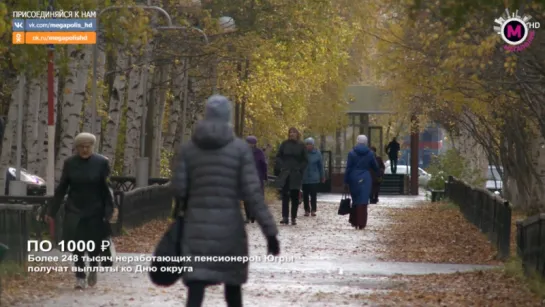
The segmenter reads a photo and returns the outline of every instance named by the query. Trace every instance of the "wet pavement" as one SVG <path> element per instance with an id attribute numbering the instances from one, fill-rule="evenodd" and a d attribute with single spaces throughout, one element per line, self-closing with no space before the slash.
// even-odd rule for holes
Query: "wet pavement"
<path id="1" fill-rule="evenodd" d="M 373 306 L 373 302 L 361 298 L 367 293 L 374 293 L 403 286 L 403 282 L 398 280 L 394 281 L 389 277 L 396 274 L 413 275 L 437 273 L 447 273 L 492 268 L 491 266 L 382 262 L 376 260 L 388 247 L 377 241 L 381 234 L 381 229 L 391 223 L 385 215 L 385 210 L 417 205 L 424 197 L 391 196 L 383 197 L 379 203 L 370 208 L 370 215 L 368 228 L 362 231 L 353 230 L 347 222 L 347 217 L 337 215 L 337 205 L 341 195 L 320 195 L 317 217 L 299 217 L 297 226 L 280 226 L 281 256 L 289 262 L 255 262 L 250 264 L 250 274 L 248 283 L 244 285 L 244 306 L 292 307 L 337 306 Z M 183 306 L 185 300 L 186 290 L 181 282 L 170 288 L 160 288 L 153 286 L 145 273 L 116 272 L 99 274 L 99 283 L 96 288 L 79 291 L 73 290 L 68 283 L 60 287 L 58 295 L 48 300 L 39 302 L 39 306 Z M 249 238 L 251 255 L 264 257 L 266 252 L 266 243 L 257 224 L 249 224 L 247 228 Z M 222 287 L 214 286 L 207 290 L 204 306 L 225 306 Z M 270 206 L 275 217 L 280 220 L 280 206 L 276 204 Z M 117 263 L 117 265 L 134 267 L 142 263 Z M 19 306 L 37 306 L 36 304 L 24 305 Z"/>

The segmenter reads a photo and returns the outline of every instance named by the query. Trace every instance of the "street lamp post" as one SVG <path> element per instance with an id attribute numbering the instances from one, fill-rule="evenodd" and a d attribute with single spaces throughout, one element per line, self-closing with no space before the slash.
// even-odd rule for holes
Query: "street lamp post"
<path id="1" fill-rule="evenodd" d="M 231 17 L 227 16 L 223 16 L 219 18 L 219 24 L 223 32 L 223 34 L 237 31 L 235 20 Z M 217 83 L 218 83 L 217 68 L 219 61 L 216 59 L 212 69 L 213 87 L 213 94 L 218 94 Z M 231 124 L 235 124 L 237 120 L 235 112 L 231 112 Z M 231 102 L 233 111 L 235 109 L 236 105 L 232 100 Z"/>
<path id="2" fill-rule="evenodd" d="M 184 79 L 182 111 L 182 132 L 181 130 L 182 138 L 182 145 L 185 141 L 186 129 L 187 124 L 186 119 L 187 121 L 188 89 L 188 84 L 189 86 L 188 77 L 189 77 L 188 72 L 188 61 L 186 58 L 184 61 Z M 204 31 L 198 28 L 194 27 L 187 27 L 172 26 L 168 27 L 158 27 L 161 31 L 162 29 L 167 30 L 187 30 L 187 29 L 195 31 L 202 35 L 207 45 L 210 43 L 208 37 Z M 141 135 L 141 147 L 142 149 L 145 143 L 144 130 L 142 130 Z M 141 157 L 144 157 L 144 151 L 141 150 Z M 141 126 L 144 127 L 144 125 Z"/>
<path id="3" fill-rule="evenodd" d="M 140 144 L 140 155 L 137 159 L 136 180 L 136 187 L 143 187 L 148 185 L 149 169 L 149 159 L 145 155 L 146 126 L 146 113 L 145 111 L 141 119 Z M 185 122 L 187 110 L 187 78 L 188 76 L 187 71 L 187 67 L 184 67 L 184 84 L 186 84 L 184 88 L 184 98 L 182 108 L 182 117 L 184 125 L 182 127 L 182 138 L 185 136 Z M 200 29 L 193 27 L 171 26 L 166 27 L 158 27 L 155 29 L 162 30 L 191 30 L 199 32 L 203 37 L 207 45 L 209 42 L 207 35 Z M 144 92 L 143 96 L 147 98 L 147 78 L 144 78 Z M 147 77 L 148 73 L 143 76 Z M 149 50 L 145 51 L 149 53 Z"/>
<path id="4" fill-rule="evenodd" d="M 91 115 L 91 129 L 93 134 L 98 134 L 97 119 L 98 121 L 97 106 L 97 80 L 98 44 L 95 44 L 93 48 L 93 67 L 92 90 Z M 149 5 L 151 1 L 148 1 L 148 5 L 114 6 L 107 7 L 98 12 L 97 17 L 97 27 L 100 16 L 109 11 L 125 9 L 139 9 L 156 11 L 162 14 L 167 21 L 168 26 L 172 27 L 172 18 L 165 10 L 159 7 Z M 148 161 L 146 157 L 144 157 L 144 146 L 141 146 L 141 156 L 137 161 L 136 178 L 137 182 L 136 183 L 138 187 L 144 186 L 148 185 L 148 177 L 149 172 L 148 167 Z M 144 101 L 147 101 L 147 80 L 144 80 Z M 145 132 L 145 128 L 143 128 L 144 134 Z M 147 77 L 147 74 L 143 75 Z"/>
<path id="5" fill-rule="evenodd" d="M 93 134 L 96 134 L 98 132 L 97 127 L 97 108 L 96 104 L 97 98 L 97 80 L 98 78 L 97 73 L 98 51 L 98 44 L 93 45 L 93 67 L 92 90 L 91 115 L 91 129 Z M 113 6 L 107 7 L 98 12 L 97 17 L 97 30 L 98 28 L 98 21 L 101 15 L 108 11 L 114 10 L 129 9 L 136 9 L 151 10 L 156 11 L 164 15 L 165 19 L 167 20 L 168 26 L 172 26 L 172 21 L 171 17 L 165 10 L 161 8 L 156 6 L 140 5 L 135 5 L 131 6 Z M 98 30 L 97 35 L 98 37 Z"/>

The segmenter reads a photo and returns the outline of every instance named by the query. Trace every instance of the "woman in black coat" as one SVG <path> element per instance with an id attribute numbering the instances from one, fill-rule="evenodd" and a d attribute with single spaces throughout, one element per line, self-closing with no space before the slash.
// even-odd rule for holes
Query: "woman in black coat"
<path id="1" fill-rule="evenodd" d="M 288 224 L 290 211 L 289 204 L 291 199 L 291 221 L 292 225 L 296 225 L 297 212 L 299 203 L 299 195 L 302 184 L 303 174 L 308 163 L 308 159 L 306 147 L 300 139 L 300 134 L 298 130 L 293 127 L 289 129 L 289 137 L 287 141 L 282 142 L 276 156 L 276 163 L 275 168 L 280 170 L 276 183 L 277 187 L 282 190 L 282 219 L 280 223 L 286 225 Z"/>
<path id="2" fill-rule="evenodd" d="M 93 241 L 95 249 L 77 250 L 73 252 L 75 264 L 81 271 L 76 271 L 76 289 L 83 289 L 87 284 L 92 287 L 97 283 L 97 271 L 92 269 L 86 281 L 85 264 L 83 257 L 86 253 L 88 257 L 97 257 L 101 252 L 101 242 L 110 236 L 109 221 L 113 214 L 114 208 L 114 201 L 107 182 L 110 174 L 109 160 L 104 156 L 92 153 L 97 138 L 91 133 L 80 133 L 75 139 L 77 154 L 65 160 L 60 181 L 55 191 L 53 201 L 48 209 L 47 221 L 55 217 L 67 193 L 68 195 L 65 205 L 65 214 L 63 222 L 63 232 L 62 236 L 66 247 L 69 241 L 83 241 L 88 248 L 88 241 Z M 95 268 L 99 265 L 96 261 L 91 261 L 90 266 Z"/>

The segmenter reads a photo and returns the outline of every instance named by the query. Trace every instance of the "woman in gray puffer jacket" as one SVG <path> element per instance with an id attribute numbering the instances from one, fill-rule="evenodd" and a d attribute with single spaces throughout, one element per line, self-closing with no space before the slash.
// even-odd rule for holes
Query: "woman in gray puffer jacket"
<path id="1" fill-rule="evenodd" d="M 173 175 L 172 184 L 178 197 L 188 200 L 184 215 L 184 230 L 182 242 L 182 254 L 192 258 L 183 265 L 194 268 L 192 272 L 184 272 L 183 279 L 189 289 L 188 294 L 187 307 L 201 307 L 206 286 L 221 283 L 225 284 L 225 297 L 229 307 L 242 307 L 241 285 L 247 281 L 248 273 L 248 262 L 238 261 L 213 261 L 212 257 L 233 259 L 239 257 L 248 256 L 248 246 L 244 220 L 241 212 L 240 201 L 246 202 L 251 215 L 256 219 L 268 241 L 268 254 L 279 255 L 279 244 L 276 238 L 278 231 L 272 216 L 265 203 L 252 151 L 245 141 L 235 137 L 230 123 L 231 115 L 231 103 L 226 97 L 215 95 L 209 98 L 206 104 L 204 120 L 198 122 L 191 141 L 182 146 Z M 202 262 L 202 258 L 211 259 Z"/>

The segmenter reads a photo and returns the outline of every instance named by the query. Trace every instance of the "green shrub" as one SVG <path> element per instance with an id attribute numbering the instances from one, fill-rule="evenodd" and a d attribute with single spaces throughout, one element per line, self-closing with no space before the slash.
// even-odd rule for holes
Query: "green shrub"
<path id="1" fill-rule="evenodd" d="M 448 176 L 452 176 L 465 181 L 470 185 L 479 186 L 484 182 L 479 170 L 471 169 L 470 165 L 467 160 L 462 157 L 456 150 L 451 149 L 438 156 L 434 156 L 430 165 L 427 170 L 431 177 L 428 185 L 431 190 L 444 190 L 446 181 L 448 180 Z"/>

